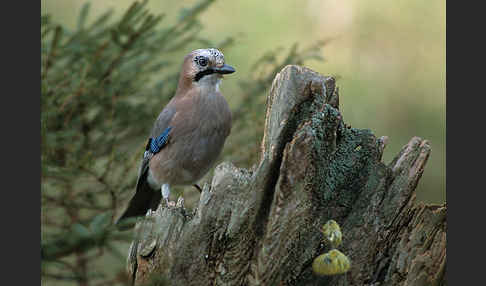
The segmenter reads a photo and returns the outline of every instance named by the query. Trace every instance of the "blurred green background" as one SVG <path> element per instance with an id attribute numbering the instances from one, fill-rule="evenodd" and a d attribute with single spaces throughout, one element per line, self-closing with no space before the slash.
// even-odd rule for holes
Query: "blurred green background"
<path id="1" fill-rule="evenodd" d="M 225 53 L 226 61 L 237 68 L 235 76 L 226 78 L 222 89 L 232 105 L 239 99 L 231 97 L 232 90 L 236 90 L 236 77 L 243 78 L 248 77 L 253 63 L 266 51 L 281 47 L 288 47 L 297 41 L 302 46 L 310 45 L 320 39 L 332 39 L 323 49 L 324 62 L 313 61 L 305 65 L 321 74 L 337 76 L 341 94 L 340 103 L 345 122 L 357 128 L 369 128 L 378 136 L 389 135 L 389 142 L 384 154 L 384 161 L 389 162 L 414 135 L 430 140 L 432 152 L 417 191 L 418 199 L 426 202 L 441 203 L 445 201 L 445 173 L 446 167 L 445 72 L 446 38 L 445 1 L 434 0 L 428 1 L 413 0 L 401 1 L 371 0 L 366 1 L 352 0 L 263 1 L 247 0 L 242 1 L 217 1 L 199 18 L 205 24 L 204 37 L 217 41 L 229 36 L 235 37 L 236 43 Z M 81 8 L 86 1 L 78 0 L 41 0 L 41 12 L 51 14 L 53 19 L 69 27 L 74 27 Z M 148 5 L 155 14 L 166 13 L 166 21 L 175 21 L 179 9 L 197 1 L 149 1 Z M 128 0 L 92 1 L 88 22 L 108 9 L 114 9 L 115 14 L 121 14 L 134 1 Z"/>
<path id="2" fill-rule="evenodd" d="M 236 68 L 237 73 L 226 77 L 221 88 L 233 111 L 248 112 L 234 127 L 227 141 L 221 161 L 230 161 L 239 167 L 249 167 L 258 161 L 262 125 L 265 109 L 265 97 L 255 93 L 253 104 L 242 104 L 242 96 L 250 90 L 241 85 L 241 81 L 255 82 L 254 63 L 269 51 L 281 51 L 280 55 L 285 56 L 296 41 L 303 50 L 321 40 L 330 40 L 323 46 L 321 54 L 325 61 L 310 60 L 304 62 L 306 66 L 324 75 L 336 76 L 340 94 L 340 109 L 346 123 L 352 127 L 370 129 L 378 137 L 385 135 L 390 139 L 382 158 L 387 164 L 414 135 L 430 140 L 432 152 L 416 191 L 418 200 L 430 203 L 442 203 L 446 201 L 445 180 L 445 135 L 446 129 L 445 110 L 446 106 L 445 87 L 445 24 L 445 1 L 329 0 L 298 0 L 265 1 L 247 0 L 242 1 L 215 1 L 198 18 L 202 23 L 201 37 L 217 43 L 229 37 L 234 38 L 234 43 L 224 50 L 226 62 Z M 134 1 L 127 0 L 84 1 L 80 0 L 41 0 L 41 15 L 50 14 L 53 21 L 75 31 L 82 7 L 87 2 L 92 3 L 87 20 L 88 24 L 111 8 L 114 12 L 112 19 L 118 19 Z M 118 241 L 114 246 L 119 252 L 120 256 L 111 256 L 100 253 L 101 260 L 94 254 L 95 250 L 76 256 L 66 257 L 68 262 L 81 258 L 86 260 L 89 268 L 117 275 L 123 266 L 128 244 Z M 147 5 L 154 15 L 165 14 L 162 26 L 177 22 L 181 8 L 193 6 L 198 1 L 150 0 Z M 65 221 L 58 234 L 67 233 L 72 221 L 87 225 L 84 217 L 67 220 L 57 204 L 43 203 L 42 212 L 58 221 Z M 129 142 L 118 142 L 118 151 L 131 158 L 139 159 L 146 138 L 141 135 Z M 193 49 L 206 47 L 192 42 L 185 48 L 166 56 L 174 62 L 177 69 L 184 55 Z M 193 187 L 175 191 L 173 201 L 181 192 L 190 208 L 200 197 Z M 154 105 L 153 120 L 168 99 L 149 98 L 133 96 L 134 100 L 146 101 L 147 105 Z M 67 185 L 73 185 L 80 190 L 65 192 L 77 194 L 85 188 L 95 189 L 92 182 L 77 184 L 67 180 Z M 136 159 L 124 185 L 131 190 L 136 176 Z M 65 281 L 46 280 L 45 285 L 74 285 Z M 55 193 L 48 179 L 43 179 L 45 193 Z M 62 141 L 47 141 L 45 145 L 60 146 Z M 50 242 L 44 237 L 50 228 L 43 226 L 43 242 Z M 167 71 L 163 74 L 156 74 L 150 79 L 167 77 Z M 210 178 L 212 174 L 208 174 L 201 184 Z M 107 193 L 102 185 L 100 191 Z M 41 112 L 50 113 L 47 108 Z M 43 148 L 43 156 L 48 157 Z M 66 201 L 73 200 L 68 196 Z"/>

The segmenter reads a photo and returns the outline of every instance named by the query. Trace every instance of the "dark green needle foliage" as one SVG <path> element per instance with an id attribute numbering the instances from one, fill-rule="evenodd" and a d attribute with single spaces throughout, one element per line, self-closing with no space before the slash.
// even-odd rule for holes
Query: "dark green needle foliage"
<path id="1" fill-rule="evenodd" d="M 154 15 L 146 8 L 146 2 L 136 2 L 117 19 L 110 10 L 90 23 L 86 21 L 89 11 L 89 3 L 85 5 L 80 13 L 77 28 L 71 31 L 52 21 L 49 15 L 41 15 L 41 154 L 42 182 L 41 221 L 42 231 L 41 252 L 43 285 L 126 285 L 128 280 L 124 273 L 127 243 L 132 239 L 132 232 L 118 232 L 113 226 L 113 219 L 120 204 L 134 187 L 139 164 L 153 120 L 175 92 L 181 60 L 175 53 L 194 47 L 215 47 L 224 50 L 230 49 L 236 39 L 226 38 L 217 43 L 200 37 L 203 26 L 197 18 L 215 1 L 205 0 L 182 10 L 176 23 L 164 22 L 164 15 Z M 319 42 L 314 46 L 301 50 L 296 45 L 288 49 L 269 48 L 254 67 L 254 74 L 239 82 L 241 104 L 234 109 L 234 122 L 231 139 L 226 143 L 224 158 L 246 168 L 255 163 L 263 130 L 266 94 L 276 73 L 286 64 L 301 64 L 310 59 L 320 59 L 319 50 L 326 42 Z"/>

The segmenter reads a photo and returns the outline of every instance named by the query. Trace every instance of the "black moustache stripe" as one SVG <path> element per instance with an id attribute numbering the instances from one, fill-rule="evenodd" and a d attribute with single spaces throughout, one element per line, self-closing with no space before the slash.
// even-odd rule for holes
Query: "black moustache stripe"
<path id="1" fill-rule="evenodd" d="M 197 73 L 194 79 L 196 82 L 200 80 L 203 77 L 207 75 L 213 74 L 215 71 L 213 69 L 209 68 L 210 69 L 207 69 L 203 71 Z"/>

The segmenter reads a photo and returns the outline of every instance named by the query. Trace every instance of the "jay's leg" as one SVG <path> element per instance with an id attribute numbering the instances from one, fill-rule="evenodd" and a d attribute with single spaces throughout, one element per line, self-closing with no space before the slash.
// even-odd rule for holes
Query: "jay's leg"
<path id="1" fill-rule="evenodd" d="M 169 184 L 162 184 L 161 189 L 162 196 L 165 200 L 167 204 L 167 206 L 169 206 L 169 202 L 170 190 Z"/>

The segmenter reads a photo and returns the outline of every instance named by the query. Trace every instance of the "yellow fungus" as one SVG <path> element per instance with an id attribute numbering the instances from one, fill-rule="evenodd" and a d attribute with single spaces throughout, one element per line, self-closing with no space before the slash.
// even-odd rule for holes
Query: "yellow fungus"
<path id="1" fill-rule="evenodd" d="M 324 236 L 324 241 L 329 244 L 332 248 L 336 248 L 337 247 L 341 244 L 342 240 L 342 234 L 340 228 L 340 227 L 337 222 L 333 220 L 330 220 L 324 224 L 321 230 Z"/>
<path id="2" fill-rule="evenodd" d="M 350 261 L 348 257 L 336 249 L 333 249 L 327 253 L 321 255 L 314 259 L 312 266 L 314 273 L 318 275 L 337 275 L 342 274 L 346 272 L 350 269 Z"/>

